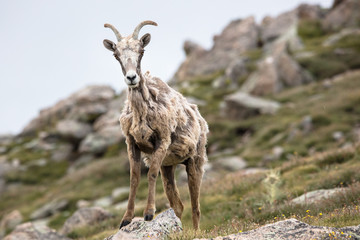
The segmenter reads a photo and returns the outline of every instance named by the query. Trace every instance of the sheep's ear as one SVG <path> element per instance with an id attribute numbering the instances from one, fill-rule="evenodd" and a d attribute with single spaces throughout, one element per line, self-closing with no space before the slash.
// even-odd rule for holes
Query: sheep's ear
<path id="1" fill-rule="evenodd" d="M 148 45 L 151 39 L 151 35 L 148 33 L 145 34 L 145 35 L 141 37 L 140 42 L 143 48 Z"/>
<path id="2" fill-rule="evenodd" d="M 113 52 L 116 50 L 116 44 L 113 42 L 107 39 L 104 39 L 103 42 L 104 45 L 106 49 L 107 49 Z"/>

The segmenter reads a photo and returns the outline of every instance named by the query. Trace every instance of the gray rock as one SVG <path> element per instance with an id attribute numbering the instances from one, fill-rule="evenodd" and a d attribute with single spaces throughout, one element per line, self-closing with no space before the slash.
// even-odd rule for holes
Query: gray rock
<path id="1" fill-rule="evenodd" d="M 189 40 L 187 40 L 186 42 L 185 40 L 183 47 L 184 51 L 187 56 L 197 52 L 198 53 L 205 52 L 205 49 L 198 44 Z"/>
<path id="2" fill-rule="evenodd" d="M 130 188 L 128 187 L 121 187 L 114 189 L 112 192 L 111 196 L 114 200 L 115 199 L 123 195 L 128 195 L 130 190 Z"/>
<path id="3" fill-rule="evenodd" d="M 347 1 L 342 1 L 337 4 L 334 7 L 326 16 L 322 23 L 323 28 L 326 30 L 330 31 L 334 31 L 347 27 L 358 27 L 358 24 L 360 20 L 360 1 L 356 0 L 345 0 Z"/>
<path id="4" fill-rule="evenodd" d="M 61 200 L 55 200 L 49 203 L 34 211 L 30 216 L 31 219 L 33 220 L 45 218 L 54 214 L 59 211 L 66 209 L 68 207 L 69 201 L 65 199 Z"/>
<path id="5" fill-rule="evenodd" d="M 252 175 L 254 174 L 263 173 L 267 171 L 267 169 L 263 168 L 248 168 L 244 169 L 238 172 L 243 176 Z"/>
<path id="6" fill-rule="evenodd" d="M 0 154 L 3 154 L 7 152 L 8 151 L 7 147 L 3 146 L 0 146 Z"/>
<path id="7" fill-rule="evenodd" d="M 15 139 L 16 137 L 14 135 L 10 134 L 0 134 L 0 145 L 8 145 L 12 143 L 12 142 L 16 140 Z"/>
<path id="8" fill-rule="evenodd" d="M 89 201 L 85 200 L 78 200 L 76 204 L 76 206 L 78 209 L 88 207 L 90 207 L 91 203 Z"/>
<path id="9" fill-rule="evenodd" d="M 199 106 L 204 106 L 206 105 L 206 101 L 199 99 L 198 99 L 194 97 L 186 96 L 187 101 L 190 103 L 195 104 Z"/>
<path id="10" fill-rule="evenodd" d="M 4 192 L 5 192 L 6 188 L 6 184 L 4 179 L 0 178 L 0 194 Z"/>
<path id="11" fill-rule="evenodd" d="M 105 114 L 104 114 L 101 116 L 95 121 L 93 126 L 95 131 L 98 131 L 109 126 L 119 126 L 119 121 L 120 113 L 121 115 L 120 109 L 113 109 L 115 110 L 110 110 Z"/>
<path id="12" fill-rule="evenodd" d="M 263 158 L 263 164 L 267 164 L 269 162 L 275 161 L 279 159 L 280 159 L 284 152 L 284 149 L 280 146 L 275 146 L 272 150 L 271 154 L 265 155 Z"/>
<path id="13" fill-rule="evenodd" d="M 212 238 L 212 240 L 249 240 L 268 239 L 287 240 L 310 239 L 322 239 L 327 236 L 333 232 L 336 234 L 337 238 L 346 239 L 350 236 L 354 239 L 360 238 L 360 226 L 345 227 L 341 228 L 334 228 L 328 227 L 312 226 L 302 222 L 295 219 L 287 219 L 287 220 L 276 222 L 277 223 L 268 224 L 264 226 L 250 231 L 234 234 L 224 237 L 220 237 Z M 199 240 L 207 240 L 205 239 L 196 239 Z"/>
<path id="14" fill-rule="evenodd" d="M 34 150 L 38 150 L 51 151 L 55 148 L 55 144 L 46 142 L 36 138 L 31 141 L 23 145 L 25 149 Z"/>
<path id="15" fill-rule="evenodd" d="M 95 200 L 93 205 L 98 207 L 102 207 L 105 208 L 111 206 L 112 202 L 112 198 L 109 196 L 105 196 L 107 197 L 98 198 L 100 199 Z"/>
<path id="16" fill-rule="evenodd" d="M 312 191 L 304 194 L 296 198 L 291 200 L 291 203 L 298 204 L 309 204 L 325 199 L 330 198 L 336 195 L 336 194 L 345 193 L 347 189 L 341 188 L 337 188 L 333 189 L 329 189 L 325 190 L 324 189 Z"/>
<path id="17" fill-rule="evenodd" d="M 67 117 L 67 118 L 75 120 L 82 122 L 88 122 L 90 123 L 97 119 L 100 115 L 105 114 L 108 110 L 108 102 L 94 102 L 96 103 L 91 103 L 80 105 L 82 106 L 75 107 L 70 111 Z"/>
<path id="18" fill-rule="evenodd" d="M 259 114 L 275 114 L 278 109 L 280 108 L 280 104 L 274 101 L 268 100 L 250 95 L 243 92 L 239 91 L 235 93 L 225 97 L 225 103 L 223 107 L 222 106 L 223 115 L 233 119 L 247 118 L 248 117 Z"/>
<path id="19" fill-rule="evenodd" d="M 65 143 L 58 145 L 56 149 L 53 152 L 52 150 L 51 159 L 53 161 L 58 162 L 66 160 L 70 160 L 72 155 L 73 149 L 74 148 L 71 144 Z"/>
<path id="20" fill-rule="evenodd" d="M 67 234 L 73 231 L 74 229 L 91 225 L 105 220 L 111 217 L 112 215 L 107 211 L 99 207 L 92 207 L 88 208 L 82 208 L 76 211 L 71 217 L 66 220 L 61 230 L 60 229 L 60 233 L 65 234 Z"/>
<path id="21" fill-rule="evenodd" d="M 0 223 L 0 238 L 4 236 L 4 233 L 8 230 L 12 230 L 23 221 L 23 217 L 21 213 L 17 210 L 14 210 L 3 217 Z"/>
<path id="22" fill-rule="evenodd" d="M 327 47 L 330 46 L 334 45 L 336 43 L 341 39 L 346 36 L 353 35 L 360 35 L 360 29 L 356 28 L 354 29 L 342 29 L 341 31 L 330 36 L 323 42 L 323 46 Z"/>
<path id="23" fill-rule="evenodd" d="M 126 210 L 128 205 L 128 201 L 126 200 L 124 201 L 123 201 L 114 205 L 114 209 L 119 210 Z"/>
<path id="24" fill-rule="evenodd" d="M 107 144 L 106 139 L 102 138 L 100 135 L 93 133 L 91 134 L 89 134 L 80 144 L 79 152 L 82 153 L 89 153 L 98 154 L 102 153 L 106 150 Z"/>
<path id="25" fill-rule="evenodd" d="M 68 173 L 72 172 L 81 167 L 88 164 L 89 163 L 95 159 L 95 156 L 91 154 L 83 154 L 78 158 L 76 159 L 72 166 L 68 169 Z"/>
<path id="26" fill-rule="evenodd" d="M 313 128 L 312 118 L 309 114 L 308 116 L 305 116 L 302 120 L 300 124 L 302 130 L 304 134 L 306 134 L 310 133 Z"/>
<path id="27" fill-rule="evenodd" d="M 120 230 L 114 235 L 107 238 L 104 240 L 115 240 L 138 239 L 165 239 L 170 233 L 175 232 L 182 232 L 182 225 L 180 219 L 177 217 L 172 209 L 167 209 L 169 210 L 163 212 L 157 216 L 151 221 L 145 221 L 141 218 L 134 219 L 130 224 L 124 227 Z"/>
<path id="28" fill-rule="evenodd" d="M 92 130 L 91 124 L 83 123 L 73 120 L 62 120 L 60 121 L 59 121 L 56 127 L 56 130 L 58 134 L 66 138 L 80 140 L 86 137 Z"/>
<path id="29" fill-rule="evenodd" d="M 313 20 L 321 20 L 324 16 L 324 12 L 319 5 L 313 5 L 305 4 L 301 4 L 297 9 L 298 18 L 300 19 Z"/>
<path id="30" fill-rule="evenodd" d="M 1 178 L 7 174 L 7 173 L 12 171 L 15 170 L 16 167 L 12 165 L 13 164 L 6 162 L 8 161 L 2 161 L 4 162 L 0 162 L 0 178 Z"/>
<path id="31" fill-rule="evenodd" d="M 194 79 L 200 76 L 208 76 L 218 72 L 223 71 L 235 60 L 239 58 L 239 56 L 248 50 L 253 49 L 257 47 L 258 29 L 254 17 L 250 17 L 245 19 L 232 21 L 222 32 L 220 35 L 214 37 L 214 46 L 209 50 L 204 50 L 200 47 L 193 44 L 186 43 L 185 48 L 188 53 L 186 60 L 181 64 L 172 81 L 176 81 L 181 82 Z"/>
<path id="32" fill-rule="evenodd" d="M 242 158 L 238 156 L 230 156 L 232 157 L 227 157 L 220 159 L 217 160 L 214 164 L 214 165 L 222 168 L 229 171 L 238 171 L 245 168 L 247 165 L 246 161 Z"/>
<path id="33" fill-rule="evenodd" d="M 295 11 L 291 11 L 282 14 L 275 18 L 271 18 L 267 17 L 265 21 L 264 20 L 261 26 L 261 38 L 264 43 L 266 43 L 272 41 L 285 33 L 291 28 L 295 25 L 297 24 L 297 12 Z"/>
<path id="34" fill-rule="evenodd" d="M 125 141 L 125 139 L 124 135 L 123 135 L 119 124 L 115 125 L 109 125 L 100 129 L 100 130 L 94 133 L 87 135 L 85 139 L 80 143 L 79 152 L 82 153 L 90 153 L 97 154 L 105 152 L 105 151 L 109 146 Z"/>
<path id="35" fill-rule="evenodd" d="M 333 132 L 332 137 L 335 141 L 342 141 L 344 138 L 344 133 L 341 131 L 335 131 L 337 132 Z"/>
<path id="36" fill-rule="evenodd" d="M 38 116 L 29 123 L 22 131 L 21 135 L 33 135 L 37 132 L 46 128 L 52 123 L 57 121 L 61 119 L 68 119 L 86 121 L 92 120 L 96 119 L 99 115 L 104 113 L 107 111 L 109 103 L 115 96 L 115 91 L 111 87 L 107 86 L 88 86 L 73 94 L 67 98 L 58 102 L 54 106 L 41 110 Z"/>
<path id="37" fill-rule="evenodd" d="M 59 234 L 53 230 L 45 226 L 39 227 L 41 226 L 35 226 L 33 223 L 29 222 L 17 226 L 15 230 L 4 238 L 4 240 L 70 240 L 70 239 L 66 237 Z"/>
<path id="38" fill-rule="evenodd" d="M 247 93 L 251 93 L 255 95 L 263 95 L 280 92 L 283 88 L 283 83 L 279 79 L 279 74 L 277 70 L 275 60 L 273 56 L 267 56 L 259 61 L 257 64 L 257 70 L 251 74 L 242 86 L 240 90 Z"/>
<path id="39" fill-rule="evenodd" d="M 295 28 L 291 28 L 287 34 L 276 40 L 268 44 L 265 56 L 257 63 L 257 70 L 250 75 L 241 88 L 242 91 L 256 95 L 265 95 L 280 92 L 285 87 L 289 87 L 298 86 L 312 81 L 313 79 L 310 74 L 299 65 L 288 53 L 288 46 L 297 41 L 298 37 Z M 299 48 L 300 46 L 294 47 L 292 48 Z"/>
<path id="40" fill-rule="evenodd" d="M 353 137 L 355 142 L 360 142 L 360 126 L 357 126 L 357 128 L 356 126 L 352 132 Z"/>

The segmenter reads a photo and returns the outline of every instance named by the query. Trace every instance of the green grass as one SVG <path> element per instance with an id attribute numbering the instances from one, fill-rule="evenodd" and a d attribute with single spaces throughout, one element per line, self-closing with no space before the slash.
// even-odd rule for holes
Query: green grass
<path id="1" fill-rule="evenodd" d="M 300 37 L 306 39 L 310 39 L 319 37 L 324 36 L 325 32 L 323 30 L 321 26 L 321 22 L 317 20 L 313 20 L 303 19 L 305 20 L 301 20 L 298 25 L 298 33 Z"/>
<path id="2" fill-rule="evenodd" d="M 305 51 L 309 51 L 315 53 L 314 57 L 303 58 L 298 60 L 301 66 L 311 72 L 315 79 L 320 80 L 334 76 L 347 70 L 360 68 L 360 39 L 358 35 L 349 35 L 342 38 L 332 46 L 323 47 L 322 42 L 331 35 L 322 32 L 319 22 L 315 21 L 304 20 L 300 22 L 298 29 L 299 34 L 305 44 Z"/>

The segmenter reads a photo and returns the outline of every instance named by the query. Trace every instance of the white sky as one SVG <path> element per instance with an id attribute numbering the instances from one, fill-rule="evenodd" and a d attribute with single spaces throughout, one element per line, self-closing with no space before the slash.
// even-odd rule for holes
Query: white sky
<path id="1" fill-rule="evenodd" d="M 142 63 L 142 71 L 150 70 L 151 74 L 157 76 L 166 81 L 170 79 L 185 57 L 182 48 L 184 40 L 190 39 L 207 48 L 211 48 L 213 35 L 219 33 L 232 20 L 253 15 L 259 23 L 265 15 L 275 16 L 293 8 L 304 2 L 329 7 L 333 0 L 252 0 L 248 1 L 240 0 L 184 0 L 180 1 L 162 0 L 130 0 L 124 1 L 116 0 L 0 0 L 0 124 L 0 133 L 18 133 L 43 108 L 50 106 L 87 85 L 96 84 L 107 84 L 115 88 L 118 92 L 125 87 L 121 70 L 111 53 L 103 47 L 102 40 L 106 38 L 116 41 L 112 31 L 103 27 L 103 23 L 110 23 L 116 26 L 122 35 L 129 35 L 138 23 L 144 20 L 152 20 L 157 22 L 159 27 L 145 26 L 139 35 L 150 32 L 152 39 L 146 50 Z"/>

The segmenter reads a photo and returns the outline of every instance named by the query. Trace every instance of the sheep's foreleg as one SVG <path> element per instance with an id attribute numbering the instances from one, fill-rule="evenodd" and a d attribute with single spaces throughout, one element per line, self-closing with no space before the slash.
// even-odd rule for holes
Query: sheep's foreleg
<path id="1" fill-rule="evenodd" d="M 163 144 L 159 146 L 159 148 L 151 155 L 150 165 L 148 173 L 148 196 L 147 205 L 144 211 L 144 220 L 147 221 L 151 221 L 153 218 L 156 210 L 155 205 L 156 179 L 157 181 L 158 173 L 159 173 L 162 162 L 165 157 L 168 145 L 169 144 Z"/>
<path id="2" fill-rule="evenodd" d="M 129 194 L 127 210 L 122 219 L 120 226 L 120 228 L 127 225 L 131 222 L 134 217 L 135 199 L 136 193 L 140 179 L 141 171 L 141 154 L 140 150 L 135 143 L 134 139 L 132 138 L 128 138 L 127 141 L 127 147 L 130 165 L 130 192 Z"/>

